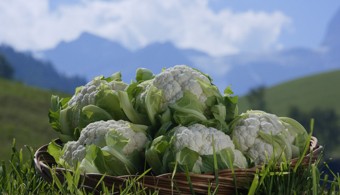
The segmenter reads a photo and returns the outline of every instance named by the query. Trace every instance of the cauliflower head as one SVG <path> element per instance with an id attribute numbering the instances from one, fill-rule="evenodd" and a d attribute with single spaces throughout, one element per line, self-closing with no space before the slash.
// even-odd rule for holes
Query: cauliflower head
<path id="1" fill-rule="evenodd" d="M 236 149 L 230 137 L 221 131 L 211 127 L 207 127 L 201 124 L 194 124 L 187 127 L 183 126 L 178 126 L 171 130 L 168 136 L 160 136 L 153 141 L 146 152 L 146 159 L 156 173 L 161 173 L 173 171 L 175 163 L 178 163 L 180 171 L 185 171 L 187 167 L 189 171 L 197 173 L 213 172 L 215 170 L 214 163 L 214 153 L 216 156 L 218 164 L 218 169 L 223 169 L 232 167 L 245 168 L 248 166 L 247 161 L 241 152 Z"/>
<path id="2" fill-rule="evenodd" d="M 121 76 L 119 72 L 110 77 L 106 78 L 102 76 L 95 78 L 85 85 L 78 88 L 73 96 L 69 99 L 60 98 L 56 96 L 52 96 L 52 103 L 49 115 L 52 126 L 59 134 L 59 138 L 64 142 L 70 141 L 78 139 L 81 130 L 87 125 L 95 121 L 104 120 L 128 120 L 128 118 L 121 106 L 122 99 L 117 92 L 123 91 L 127 88 L 127 84 L 121 81 Z"/>
<path id="3" fill-rule="evenodd" d="M 263 111 L 252 110 L 242 114 L 232 122 L 232 135 L 233 141 L 237 149 L 238 149 L 253 161 L 255 165 L 262 164 L 273 158 L 280 161 L 284 159 L 288 160 L 294 157 L 297 157 L 303 149 L 304 145 L 307 140 L 307 132 L 299 123 L 292 119 L 284 117 L 285 118 L 280 118 L 273 114 L 267 113 Z"/>
<path id="4" fill-rule="evenodd" d="M 136 172 L 141 170 L 139 166 L 143 164 L 141 154 L 148 140 L 145 130 L 148 127 L 140 125 L 136 125 L 126 121 L 121 120 L 117 121 L 113 120 L 101 121 L 94 122 L 85 127 L 81 133 L 79 139 L 76 141 L 70 141 L 65 144 L 60 158 L 61 162 L 66 162 L 67 166 L 76 167 L 80 162 L 80 168 L 85 172 L 110 173 L 114 175 L 131 172 Z M 116 165 L 121 163 L 122 167 L 116 168 L 110 169 L 100 164 L 96 164 L 96 159 L 104 157 L 108 159 L 108 161 L 114 161 Z M 122 166 L 128 168 L 123 170 Z"/>
<path id="5" fill-rule="evenodd" d="M 205 94 L 203 87 L 200 82 L 211 84 L 210 80 L 207 76 L 200 72 L 196 70 L 185 65 L 179 65 L 166 69 L 154 78 L 151 86 L 152 86 L 162 91 L 163 100 L 161 106 L 160 106 L 163 111 L 167 106 L 174 103 L 178 100 L 183 97 L 185 91 L 189 91 L 198 98 L 198 99 L 203 105 L 207 99 L 208 94 Z"/>
<path id="6" fill-rule="evenodd" d="M 213 155 L 213 149 L 212 145 L 214 144 L 215 148 L 215 151 L 219 151 L 226 148 L 230 148 L 234 149 L 234 145 L 229 136 L 223 133 L 223 132 L 211 127 L 207 127 L 203 125 L 199 124 L 194 124 L 187 127 L 183 126 L 179 126 L 174 129 L 174 140 L 173 142 L 175 151 L 179 151 L 186 147 L 192 150 L 197 152 L 201 155 Z"/>
<path id="7" fill-rule="evenodd" d="M 134 101 L 134 105 L 136 109 L 148 116 L 151 124 L 156 125 L 159 123 L 163 124 L 170 121 L 174 121 L 177 124 L 187 126 L 196 123 L 200 123 L 220 129 L 227 129 L 227 118 L 233 118 L 236 105 L 235 101 L 229 99 L 229 96 L 223 96 L 212 82 L 210 77 L 195 69 L 185 65 L 176 65 L 176 66 L 163 70 L 162 72 L 156 75 L 147 77 L 149 79 L 142 80 L 138 83 L 129 87 L 130 95 Z"/>
<path id="8" fill-rule="evenodd" d="M 121 81 L 114 80 L 110 81 L 105 80 L 103 77 L 95 77 L 94 79 L 89 82 L 85 85 L 79 88 L 76 92 L 72 97 L 68 103 L 68 106 L 76 106 L 80 109 L 86 106 L 86 105 L 95 104 L 96 100 L 96 96 L 103 88 L 107 89 L 116 90 L 120 90 L 118 91 L 124 90 L 128 85 L 125 83 Z"/>

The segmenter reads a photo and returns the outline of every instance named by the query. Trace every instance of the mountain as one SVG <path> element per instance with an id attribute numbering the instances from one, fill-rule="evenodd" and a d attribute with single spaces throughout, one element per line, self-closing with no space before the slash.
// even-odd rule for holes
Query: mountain
<path id="1" fill-rule="evenodd" d="M 325 51 L 324 55 L 326 56 L 327 62 L 329 64 L 334 65 L 339 64 L 340 60 L 340 54 L 339 56 L 340 50 L 340 7 L 332 19 L 329 23 L 327 30 L 326 35 L 322 43 L 322 47 Z"/>
<path id="2" fill-rule="evenodd" d="M 54 67 L 51 63 L 38 60 L 34 58 L 31 54 L 27 53 L 17 52 L 12 48 L 8 46 L 0 46 L 0 54 L 5 57 L 6 61 L 10 64 L 14 71 L 13 79 L 20 81 L 28 85 L 35 86 L 47 89 L 52 89 L 61 91 L 69 93 L 73 93 L 76 87 L 85 83 L 85 79 L 84 79 L 79 76 L 74 76 L 70 77 L 59 73 Z"/>
<path id="3" fill-rule="evenodd" d="M 142 49 L 136 51 L 131 54 L 128 59 L 123 60 L 118 63 L 127 65 L 121 69 L 115 71 L 121 71 L 126 78 L 134 78 L 136 69 L 140 67 L 148 68 L 149 69 L 156 73 L 161 71 L 162 68 L 170 67 L 177 64 L 182 64 L 193 65 L 193 63 L 177 48 L 170 42 L 163 43 L 154 43 L 149 45 Z"/>
<path id="4" fill-rule="evenodd" d="M 80 75 L 84 76 L 88 79 L 92 79 L 94 76 L 103 75 L 107 76 L 117 71 L 123 72 L 123 79 L 128 82 L 134 78 L 135 68 L 142 67 L 148 68 L 157 73 L 163 68 L 172 66 L 178 64 L 186 64 L 203 71 L 210 75 L 214 79 L 214 83 L 223 91 L 225 87 L 230 85 L 237 95 L 242 95 L 248 92 L 252 88 L 260 86 L 270 86 L 299 77 L 340 68 L 340 39 L 338 35 L 340 34 L 340 9 L 335 15 L 329 24 L 328 29 L 323 42 L 318 49 L 304 48 L 290 48 L 282 50 L 256 54 L 252 53 L 241 53 L 236 55 L 232 55 L 219 57 L 213 57 L 203 52 L 192 49 L 182 49 L 178 48 L 170 42 L 157 43 L 153 43 L 135 51 L 131 51 L 126 49 L 118 43 L 105 39 L 89 33 L 83 33 L 78 39 L 68 42 L 62 42 L 55 48 L 41 52 L 44 58 L 53 62 L 58 70 L 68 75 Z"/>
<path id="5" fill-rule="evenodd" d="M 90 33 L 84 32 L 76 40 L 68 42 L 63 42 L 59 44 L 53 49 L 47 50 L 42 52 L 43 57 L 57 65 L 58 70 L 68 75 L 83 75 L 89 80 L 96 76 L 101 75 L 108 76 L 113 73 L 119 71 L 123 73 L 123 77 L 129 82 L 134 76 L 136 68 L 143 67 L 159 72 L 164 67 L 172 66 L 175 64 L 192 64 L 190 60 L 187 59 L 185 55 L 170 42 L 151 44 L 142 49 L 133 52 L 126 49 L 118 43 L 108 40 Z"/>
<path id="6" fill-rule="evenodd" d="M 323 41 L 322 45 L 332 50 L 333 49 L 340 48 L 340 36 L 339 38 L 340 30 L 340 8 L 339 8 L 329 23 L 327 28 L 326 35 Z"/>
<path id="7" fill-rule="evenodd" d="M 289 80 L 312 74 L 329 70 L 329 67 L 323 65 L 324 63 L 321 55 L 316 51 L 305 48 L 295 48 L 267 54 L 259 54 L 255 57 L 248 54 L 241 54 L 236 56 L 226 57 L 225 61 L 233 61 L 232 67 L 226 76 L 227 80 L 233 87 L 238 94 L 242 94 L 251 88 L 259 86 L 270 86 Z"/>
<path id="8" fill-rule="evenodd" d="M 125 59 L 130 56 L 131 52 L 123 47 L 119 44 L 97 36 L 95 36 L 89 33 L 83 33 L 78 39 L 70 42 L 62 42 L 53 49 L 49 50 L 43 52 L 43 56 L 57 65 L 57 69 L 69 76 L 80 75 L 84 76 L 88 79 L 92 79 L 92 78 L 101 74 L 107 73 L 108 67 L 112 67 L 117 66 L 120 68 L 120 63 L 121 59 Z"/>

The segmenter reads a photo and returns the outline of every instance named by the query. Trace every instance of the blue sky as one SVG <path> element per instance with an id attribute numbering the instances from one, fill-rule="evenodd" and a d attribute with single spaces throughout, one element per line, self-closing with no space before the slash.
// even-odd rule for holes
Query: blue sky
<path id="1" fill-rule="evenodd" d="M 192 48 L 206 52 L 214 56 L 228 55 L 243 52 L 263 52 L 293 47 L 302 47 L 317 48 L 325 33 L 327 24 L 336 11 L 340 8 L 340 1 L 336 0 L 311 1 L 307 0 L 286 0 L 282 1 L 276 0 L 269 1 L 261 0 L 193 0 L 189 1 L 175 0 L 151 0 L 147 1 L 133 0 L 13 0 L 9 1 L 0 1 L 0 43 L 9 44 L 19 50 L 42 50 L 54 47 L 61 41 L 70 41 L 76 39 L 82 32 L 86 31 L 115 41 L 132 50 L 142 47 L 154 42 L 172 41 L 179 48 Z"/>

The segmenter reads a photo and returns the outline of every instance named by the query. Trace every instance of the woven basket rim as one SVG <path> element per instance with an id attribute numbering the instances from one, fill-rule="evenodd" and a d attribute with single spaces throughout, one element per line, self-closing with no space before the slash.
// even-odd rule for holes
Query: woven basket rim
<path id="1" fill-rule="evenodd" d="M 191 195 L 187 179 L 187 174 L 178 172 L 174 175 L 171 173 L 166 173 L 158 175 L 144 175 L 142 181 L 143 186 L 150 189 L 159 190 L 164 194 L 171 194 L 173 189 L 169 189 L 169 182 L 173 182 L 172 177 L 180 188 L 181 194 L 188 191 Z M 242 168 L 226 169 L 218 171 L 218 180 L 223 183 L 219 183 L 219 191 L 226 193 L 227 192 L 232 193 L 234 190 L 234 176 L 241 180 L 241 183 L 251 182 L 257 170 L 263 166 L 259 165 L 248 168 Z M 47 151 L 48 144 L 42 146 L 35 152 L 34 161 L 37 172 L 47 181 L 51 182 L 52 178 L 51 175 L 50 168 L 57 165 L 54 159 Z M 92 173 L 81 174 L 85 179 L 86 188 L 90 190 L 97 190 L 92 187 L 96 186 L 96 182 L 100 181 L 104 176 L 105 185 L 110 186 L 114 184 L 123 185 L 126 180 L 132 177 L 136 178 L 140 175 L 127 175 L 115 176 Z M 211 173 L 198 174 L 196 173 L 188 173 L 191 179 L 198 182 L 193 182 L 195 192 L 200 193 L 205 193 L 208 188 L 207 184 L 210 184 L 215 181 L 215 174 Z M 319 145 L 316 137 L 311 137 L 309 152 L 304 157 L 302 163 L 310 163 L 310 161 L 315 162 L 323 147 Z M 72 172 L 71 170 L 59 167 L 55 167 L 55 169 L 58 174 L 59 179 L 63 179 L 63 173 L 67 171 Z M 295 158 L 290 161 L 292 166 L 295 166 L 299 158 Z M 240 189 L 244 188 L 241 184 Z"/>

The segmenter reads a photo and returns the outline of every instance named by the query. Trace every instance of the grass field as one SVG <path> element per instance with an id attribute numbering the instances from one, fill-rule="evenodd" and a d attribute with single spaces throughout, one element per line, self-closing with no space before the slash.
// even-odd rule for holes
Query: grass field
<path id="1" fill-rule="evenodd" d="M 56 138 L 56 135 L 49 125 L 48 118 L 48 111 L 50 104 L 51 91 L 46 91 L 31 87 L 29 87 L 17 82 L 0 79 L 0 148 L 0 160 L 10 159 L 11 147 L 13 139 L 16 139 L 17 146 L 21 148 L 25 145 L 29 145 L 36 149 L 37 147 L 49 142 L 52 138 Z"/>
<path id="2" fill-rule="evenodd" d="M 265 92 L 265 101 L 267 105 L 271 112 L 281 116 L 284 116 L 288 114 L 290 107 L 295 106 L 301 110 L 305 112 L 311 111 L 315 108 L 334 108 L 339 116 L 340 114 L 340 70 L 334 71 L 315 75 L 298 79 L 283 83 L 273 87 L 268 88 Z M 248 103 L 245 97 L 240 97 L 239 108 L 242 113 L 243 112 L 248 109 L 251 109 L 251 107 Z"/>

